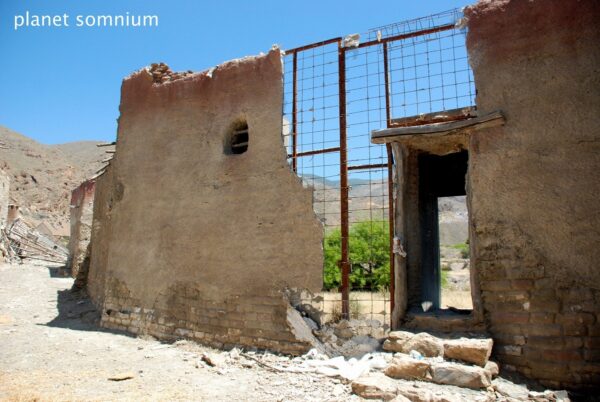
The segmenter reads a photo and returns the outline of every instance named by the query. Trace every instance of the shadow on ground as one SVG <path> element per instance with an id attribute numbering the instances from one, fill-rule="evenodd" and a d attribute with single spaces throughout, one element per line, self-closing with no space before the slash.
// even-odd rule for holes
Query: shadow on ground
<path id="1" fill-rule="evenodd" d="M 57 327 L 83 331 L 90 331 L 103 332 L 124 335 L 134 337 L 127 332 L 103 328 L 99 326 L 100 317 L 100 313 L 91 302 L 85 291 L 71 289 L 57 290 L 57 303 L 58 315 L 52 320 L 45 324 L 38 324 L 53 327 Z"/>

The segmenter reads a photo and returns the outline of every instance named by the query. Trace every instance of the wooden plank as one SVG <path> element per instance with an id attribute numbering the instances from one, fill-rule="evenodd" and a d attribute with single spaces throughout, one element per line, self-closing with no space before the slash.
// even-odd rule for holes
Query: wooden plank
<path id="1" fill-rule="evenodd" d="M 371 142 L 378 144 L 409 138 L 412 136 L 431 135 L 439 136 L 457 132 L 463 130 L 478 130 L 491 127 L 500 126 L 505 123 L 505 118 L 499 110 L 486 115 L 468 119 L 443 123 L 439 123 L 407 127 L 398 127 L 372 131 L 371 136 Z"/>
<path id="2" fill-rule="evenodd" d="M 466 107 L 462 108 L 453 109 L 440 112 L 421 114 L 420 115 L 407 117 L 390 119 L 390 123 L 389 127 L 402 127 L 413 126 L 462 120 L 470 118 L 477 117 L 477 111 L 475 107 Z"/>

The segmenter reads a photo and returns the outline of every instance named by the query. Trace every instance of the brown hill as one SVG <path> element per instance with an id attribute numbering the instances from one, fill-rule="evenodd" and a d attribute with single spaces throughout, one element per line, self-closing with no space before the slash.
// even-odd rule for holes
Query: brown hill
<path id="1" fill-rule="evenodd" d="M 11 200 L 19 206 L 23 216 L 34 222 L 39 222 L 43 221 L 68 234 L 69 222 L 69 207 L 71 191 L 87 178 L 91 177 L 101 166 L 100 161 L 106 157 L 105 148 L 96 147 L 97 142 L 92 141 L 78 142 L 56 145 L 45 145 L 13 131 L 5 127 L 0 126 L 0 142 L 4 144 L 0 149 L 0 167 L 8 173 L 11 179 L 10 196 Z"/>

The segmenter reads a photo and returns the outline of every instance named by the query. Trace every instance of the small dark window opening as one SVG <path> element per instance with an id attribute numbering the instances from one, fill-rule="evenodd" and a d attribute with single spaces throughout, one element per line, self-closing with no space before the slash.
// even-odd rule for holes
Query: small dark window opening
<path id="1" fill-rule="evenodd" d="M 241 124 L 234 129 L 232 135 L 231 134 L 230 150 L 232 154 L 241 154 L 246 152 L 248 148 L 249 139 L 248 128 L 247 124 L 243 123 L 245 124 Z"/>

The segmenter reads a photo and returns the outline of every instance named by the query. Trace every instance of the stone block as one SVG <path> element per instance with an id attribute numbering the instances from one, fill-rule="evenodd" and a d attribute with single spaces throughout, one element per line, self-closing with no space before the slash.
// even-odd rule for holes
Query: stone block
<path id="1" fill-rule="evenodd" d="M 429 357 L 435 357 L 444 355 L 444 347 L 443 342 L 439 339 L 427 333 L 418 333 L 411 338 L 403 344 L 402 349 L 402 353 L 410 353 L 410 351 L 414 350 L 420 353 L 424 356 Z"/>
<path id="2" fill-rule="evenodd" d="M 432 364 L 431 367 L 432 381 L 439 384 L 453 385 L 461 387 L 471 388 L 475 389 L 486 388 L 491 385 L 491 380 L 488 373 L 484 368 L 475 366 L 467 366 L 460 364 L 444 362 L 446 363 L 440 363 Z"/>
<path id="3" fill-rule="evenodd" d="M 488 360 L 484 368 L 489 374 L 490 378 L 494 378 L 498 376 L 499 374 L 499 365 L 495 362 Z"/>
<path id="4" fill-rule="evenodd" d="M 412 380 L 413 379 L 419 379 L 423 380 L 432 378 L 429 372 L 430 365 L 427 361 L 414 359 L 409 357 L 405 357 L 403 358 L 395 358 L 385 370 L 385 375 L 392 378 Z"/>
<path id="5" fill-rule="evenodd" d="M 394 380 L 382 374 L 375 373 L 367 376 L 363 376 L 352 382 L 351 387 L 353 393 L 365 399 L 374 399 L 388 401 L 394 399 L 397 394 L 397 386 Z"/>
<path id="6" fill-rule="evenodd" d="M 477 339 L 459 338 L 461 339 L 450 340 L 446 340 L 443 342 L 444 352 L 444 358 L 453 359 L 475 364 L 479 366 L 484 367 L 488 361 L 492 350 L 493 344 L 492 339 Z"/>

